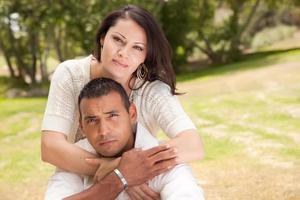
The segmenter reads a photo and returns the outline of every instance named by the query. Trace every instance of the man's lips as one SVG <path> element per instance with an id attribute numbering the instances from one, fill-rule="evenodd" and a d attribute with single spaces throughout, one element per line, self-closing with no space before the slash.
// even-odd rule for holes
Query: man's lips
<path id="1" fill-rule="evenodd" d="M 117 60 L 113 59 L 113 62 L 119 66 L 123 67 L 124 68 L 128 67 L 128 65 L 124 64 L 121 62 Z"/>
<path id="2" fill-rule="evenodd" d="M 116 141 L 117 140 L 111 139 L 109 140 L 99 141 L 98 144 L 100 146 L 107 145 L 112 143 Z"/>

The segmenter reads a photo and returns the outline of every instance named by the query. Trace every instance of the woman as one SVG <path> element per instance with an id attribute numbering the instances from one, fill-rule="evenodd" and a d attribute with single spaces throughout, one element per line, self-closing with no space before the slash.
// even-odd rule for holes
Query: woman
<path id="1" fill-rule="evenodd" d="M 78 112 L 77 99 L 80 91 L 89 80 L 99 77 L 105 77 L 114 79 L 124 87 L 131 100 L 136 104 L 138 113 L 138 121 L 155 136 L 160 127 L 171 139 L 167 142 L 177 150 L 179 162 L 188 162 L 202 158 L 203 154 L 202 144 L 195 127 L 182 108 L 176 97 L 175 84 L 175 76 L 172 69 L 170 48 L 168 42 L 163 33 L 149 12 L 136 6 L 127 6 L 111 13 L 104 19 L 96 34 L 96 48 L 93 55 L 77 60 L 71 60 L 61 63 L 57 68 L 52 79 L 42 129 L 41 145 L 42 153 L 42 160 L 69 171 L 82 174 L 94 175 L 98 166 L 92 167 L 86 161 L 86 157 L 91 159 L 92 155 L 73 145 L 81 136 L 78 130 Z M 136 193 L 143 193 L 140 188 L 136 188 Z M 103 164 L 104 160 L 100 160 L 101 166 L 110 166 Z M 137 198 L 139 194 L 131 194 Z M 152 194 L 143 189 L 144 193 Z"/>

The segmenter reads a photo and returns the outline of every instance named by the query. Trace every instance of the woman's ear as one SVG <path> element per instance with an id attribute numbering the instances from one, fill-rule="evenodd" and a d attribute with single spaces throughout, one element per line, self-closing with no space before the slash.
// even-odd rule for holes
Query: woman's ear
<path id="1" fill-rule="evenodd" d="M 103 36 L 100 40 L 100 44 L 102 50 L 104 42 L 104 37 Z"/>

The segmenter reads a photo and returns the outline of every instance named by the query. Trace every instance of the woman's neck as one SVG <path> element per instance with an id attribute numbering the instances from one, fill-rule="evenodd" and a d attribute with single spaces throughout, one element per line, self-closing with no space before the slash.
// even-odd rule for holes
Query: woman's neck
<path id="1" fill-rule="evenodd" d="M 129 86 L 129 81 L 131 81 L 130 86 L 131 84 L 131 88 L 132 87 L 134 83 L 134 79 L 131 80 L 130 77 L 126 79 L 117 78 L 112 76 L 112 75 L 108 73 L 104 70 L 103 69 L 102 65 L 96 59 L 92 59 L 91 62 L 90 74 L 90 78 L 91 80 L 97 78 L 103 77 L 105 78 L 109 78 L 114 80 L 121 84 L 129 96 L 131 92 L 131 90 Z"/>

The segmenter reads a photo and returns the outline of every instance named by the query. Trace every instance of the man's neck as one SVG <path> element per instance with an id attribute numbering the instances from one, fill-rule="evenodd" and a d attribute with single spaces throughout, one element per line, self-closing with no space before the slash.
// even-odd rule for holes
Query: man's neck
<path id="1" fill-rule="evenodd" d="M 123 153 L 130 150 L 134 148 L 135 142 L 137 131 L 137 124 L 133 125 L 132 133 L 129 138 L 126 145 L 125 146 L 120 152 L 112 157 L 108 157 L 110 158 L 114 158 L 121 157 Z M 101 155 L 100 155 L 102 157 L 106 157 Z"/>

